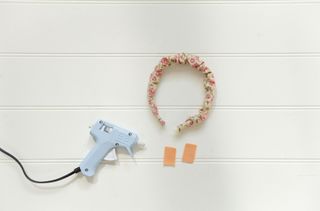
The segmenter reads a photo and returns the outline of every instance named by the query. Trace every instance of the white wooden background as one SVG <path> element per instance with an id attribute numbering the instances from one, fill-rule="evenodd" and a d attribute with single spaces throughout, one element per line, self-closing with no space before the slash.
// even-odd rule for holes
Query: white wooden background
<path id="1" fill-rule="evenodd" d="M 136 153 L 136 161 L 131 160 L 124 152 L 120 152 L 120 161 L 115 164 L 104 163 L 95 177 L 89 180 L 82 176 L 52 185 L 33 185 L 25 179 L 15 163 L 0 154 L 0 201 L 1 211 L 30 210 L 94 210 L 171 211 L 175 210 L 230 211 L 318 211 L 320 207 L 320 74 L 320 0 L 259 0 L 237 1 L 233 0 L 209 1 L 89 1 L 75 0 L 69 1 L 51 0 L 0 0 L 0 145 L 21 158 L 31 176 L 37 179 L 47 179 L 57 177 L 76 167 L 94 143 L 89 134 L 89 127 L 96 119 L 101 118 L 136 131 L 148 148 Z M 149 74 L 162 56 L 178 52 L 194 53 L 201 56 L 214 71 L 217 82 L 218 92 L 216 107 L 205 124 L 178 137 L 173 136 L 174 127 L 190 114 L 196 112 L 203 99 L 202 80 L 201 75 L 181 67 L 166 75 L 159 90 L 157 100 L 164 118 L 168 120 L 168 126 L 162 131 L 146 105 L 146 90 Z M 177 147 L 177 164 L 175 168 L 162 167 L 163 148 L 166 144 Z M 181 162 L 184 143 L 194 143 L 198 145 L 196 161 L 192 166 Z"/>

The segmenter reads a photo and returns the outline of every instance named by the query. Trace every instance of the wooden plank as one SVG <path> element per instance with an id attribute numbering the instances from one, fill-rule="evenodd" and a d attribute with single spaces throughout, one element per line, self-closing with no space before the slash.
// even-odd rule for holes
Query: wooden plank
<path id="1" fill-rule="evenodd" d="M 15 4 L 19 3 L 40 4 L 97 4 L 201 4 L 257 4 L 315 4 L 319 3 L 319 0 L 263 0 L 198 0 L 200 1 L 192 0 L 161 0 L 163 1 L 155 0 L 117 0 L 119 1 L 113 0 L 67 0 L 63 1 L 57 0 L 19 0 L 0 0 L 0 3 L 6 3 L 6 4 L 10 3 Z"/>
<path id="2" fill-rule="evenodd" d="M 207 211 L 211 210 L 228 211 L 232 210 L 247 211 L 291 210 L 296 211 L 304 210 L 315 211 L 320 208 L 318 197 L 320 184 L 319 179 L 320 169 L 318 164 L 303 165 L 299 164 L 215 164 L 196 165 L 179 164 L 174 168 L 166 168 L 160 164 L 126 164 L 105 166 L 101 168 L 97 176 L 89 180 L 80 176 L 68 184 L 64 183 L 46 186 L 34 186 L 25 180 L 14 163 L 0 163 L 1 173 L 0 185 L 3 189 L 0 194 L 2 200 L 1 205 L 3 210 L 20 210 L 22 201 L 24 209 L 37 211 L 44 210 L 50 211 L 57 210 L 87 210 L 96 207 L 115 208 L 119 210 L 129 210 L 136 211 L 153 210 L 157 211 L 164 210 L 170 211 L 177 210 L 200 210 Z M 25 165 L 29 172 L 34 177 L 46 179 L 64 174 L 66 170 L 74 168 L 76 164 L 41 164 L 35 163 Z"/>
<path id="3" fill-rule="evenodd" d="M 11 152 L 23 161 L 30 176 L 36 179 L 48 179 L 60 176 L 76 167 L 94 143 L 89 134 L 89 127 L 99 117 L 138 132 L 141 142 L 146 143 L 146 149 L 137 151 L 135 161 L 120 151 L 120 162 L 102 164 L 96 177 L 88 179 L 81 176 L 55 185 L 35 186 L 24 179 L 17 165 L 1 154 L 0 159 L 1 178 L 0 187 L 1 210 L 88 210 L 94 208 L 117 210 L 165 210 L 242 211 L 299 210 L 318 211 L 320 207 L 318 198 L 320 189 L 319 174 L 320 135 L 318 128 L 320 117 L 319 71 L 320 29 L 318 25 L 320 6 L 317 1 L 292 0 L 258 1 L 213 1 L 185 3 L 179 1 L 153 4 L 141 1 L 133 4 L 123 2 L 102 1 L 38 2 L 34 0 L 0 1 L 0 145 Z M 146 89 L 148 76 L 162 55 L 181 51 L 200 54 L 214 70 L 218 86 L 217 106 L 206 123 L 200 127 L 188 131 L 180 137 L 173 136 L 174 127 L 189 115 L 195 113 L 203 98 L 201 75 L 180 67 L 168 74 L 161 85 L 157 100 L 161 106 L 160 111 L 169 124 L 162 130 L 146 106 Z M 175 168 L 166 168 L 161 164 L 164 145 L 176 146 L 178 159 Z M 197 156 L 194 165 L 181 163 L 184 143 L 197 143 Z"/>
<path id="4" fill-rule="evenodd" d="M 320 4 L 314 4 L 143 4 L 139 5 L 121 4 L 58 4 L 23 4 L 2 3 L 0 7 L 0 39 L 1 53 L 116 53 L 167 53 L 183 51 L 197 53 L 255 53 L 320 52 L 320 44 L 317 39 L 320 35 L 320 28 L 316 27 L 320 16 Z"/>
<path id="5" fill-rule="evenodd" d="M 146 92 L 149 76 L 160 57 L 88 57 L 84 58 L 78 57 L 47 57 L 25 58 L 17 57 L 0 58 L 0 106 L 142 106 L 147 107 Z M 320 106 L 320 82 L 320 60 L 316 57 L 303 58 L 273 57 L 205 57 L 203 58 L 214 71 L 217 82 L 217 106 Z M 168 72 L 163 79 L 157 95 L 157 102 L 163 106 L 196 106 L 202 104 L 203 94 L 202 75 L 185 66 L 177 66 L 172 68 L 173 72 Z"/>
<path id="6" fill-rule="evenodd" d="M 218 109 L 213 112 L 208 120 L 204 125 L 185 132 L 180 136 L 174 136 L 175 125 L 197 110 L 187 109 L 182 110 L 162 109 L 161 112 L 168 123 L 167 127 L 163 129 L 148 110 L 140 109 L 132 110 L 117 109 L 113 110 L 0 110 L 0 146 L 5 148 L 22 159 L 40 159 L 81 160 L 94 143 L 89 134 L 89 126 L 94 123 L 96 119 L 101 118 L 134 131 L 139 135 L 140 141 L 146 143 L 146 150 L 136 151 L 136 158 L 144 160 L 161 159 L 163 155 L 163 147 L 167 145 L 176 147 L 178 160 L 182 158 L 183 147 L 185 143 L 193 143 L 198 145 L 197 159 L 244 158 L 319 158 L 320 150 L 320 135 L 318 127 L 320 119 L 320 110 L 276 110 Z M 124 151 L 120 151 L 120 159 L 132 160 Z M 1 160 L 6 158 L 2 155 Z"/>

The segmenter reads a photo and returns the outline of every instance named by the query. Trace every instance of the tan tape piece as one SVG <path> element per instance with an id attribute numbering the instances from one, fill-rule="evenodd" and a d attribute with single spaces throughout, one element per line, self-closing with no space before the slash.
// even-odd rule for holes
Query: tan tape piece
<path id="1" fill-rule="evenodd" d="M 166 146 L 164 150 L 164 157 L 163 164 L 166 166 L 175 166 L 176 158 L 176 148 L 172 147 L 168 147 Z"/>
<path id="2" fill-rule="evenodd" d="M 194 162 L 196 153 L 197 145 L 193 144 L 185 144 L 185 146 L 183 156 L 183 162 L 188 163 L 192 163 Z"/>

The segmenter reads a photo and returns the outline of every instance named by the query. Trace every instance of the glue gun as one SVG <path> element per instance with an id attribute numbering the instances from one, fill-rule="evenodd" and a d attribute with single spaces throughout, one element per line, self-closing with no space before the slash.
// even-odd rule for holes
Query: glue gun
<path id="1" fill-rule="evenodd" d="M 115 149 L 119 147 L 125 148 L 130 156 L 133 157 L 133 149 L 132 151 L 133 146 L 137 144 L 138 136 L 132 132 L 107 122 L 99 120 L 92 127 L 90 133 L 96 142 L 95 146 L 93 148 L 86 156 L 82 162 L 81 161 L 80 167 L 82 174 L 86 176 L 92 176 L 94 175 L 99 164 L 104 158 L 110 154 L 115 154 Z"/>

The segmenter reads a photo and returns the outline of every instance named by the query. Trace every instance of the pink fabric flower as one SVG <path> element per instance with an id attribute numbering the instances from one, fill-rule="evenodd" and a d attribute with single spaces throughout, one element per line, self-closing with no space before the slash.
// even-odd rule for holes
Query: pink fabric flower
<path id="1" fill-rule="evenodd" d="M 156 76 L 161 77 L 163 73 L 163 70 L 161 69 L 156 69 L 155 72 Z"/>
<path id="2" fill-rule="evenodd" d="M 188 119 L 187 121 L 186 119 L 186 124 L 189 128 L 190 127 L 193 125 L 193 120 L 192 119 Z"/>
<path id="3" fill-rule="evenodd" d="M 149 88 L 148 92 L 148 96 L 151 97 L 153 97 L 155 94 L 156 90 L 153 88 Z"/>
<path id="4" fill-rule="evenodd" d="M 211 93 L 207 93 L 206 95 L 206 99 L 210 99 L 214 97 L 213 96 Z"/>
<path id="5" fill-rule="evenodd" d="M 204 121 L 207 119 L 208 115 L 206 114 L 201 114 L 200 117 L 201 120 Z"/>
<path id="6" fill-rule="evenodd" d="M 163 57 L 161 60 L 161 64 L 165 66 L 169 65 L 169 59 L 167 57 Z"/>
<path id="7" fill-rule="evenodd" d="M 158 81 L 158 77 L 154 75 L 152 77 L 152 81 Z"/>
<path id="8" fill-rule="evenodd" d="M 204 62 L 200 61 L 200 60 L 198 56 L 193 56 L 189 58 L 188 61 L 191 66 L 195 68 L 197 68 Z"/>
<path id="9" fill-rule="evenodd" d="M 165 124 L 165 121 L 161 119 L 159 121 L 162 126 L 166 125 Z"/>

